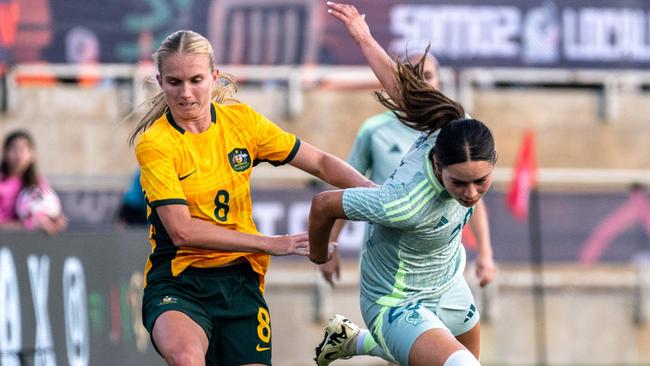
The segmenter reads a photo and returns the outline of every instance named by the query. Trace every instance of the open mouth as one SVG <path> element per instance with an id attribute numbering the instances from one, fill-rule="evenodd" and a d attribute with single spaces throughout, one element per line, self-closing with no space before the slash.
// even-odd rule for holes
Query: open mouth
<path id="1" fill-rule="evenodd" d="M 461 203 L 466 206 L 472 206 L 476 204 L 478 200 L 460 200 Z"/>

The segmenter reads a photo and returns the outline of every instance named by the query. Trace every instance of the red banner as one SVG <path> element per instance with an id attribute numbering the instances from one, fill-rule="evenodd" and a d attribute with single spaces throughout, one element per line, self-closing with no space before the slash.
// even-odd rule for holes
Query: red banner
<path id="1" fill-rule="evenodd" d="M 537 182 L 537 171 L 535 155 L 534 139 L 534 135 L 532 131 L 528 131 L 524 136 L 521 148 L 520 148 L 514 170 L 514 174 L 506 196 L 506 204 L 515 218 L 520 220 L 524 220 L 528 218 L 529 197 L 531 189 L 533 189 Z"/>

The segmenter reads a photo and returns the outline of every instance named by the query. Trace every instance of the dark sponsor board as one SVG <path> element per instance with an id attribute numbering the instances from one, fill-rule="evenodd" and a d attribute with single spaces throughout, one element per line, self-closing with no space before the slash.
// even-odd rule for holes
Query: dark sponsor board
<path id="1" fill-rule="evenodd" d="M 132 63 L 150 58 L 152 52 L 166 35 L 178 29 L 192 29 L 206 35 L 215 47 L 217 64 L 364 64 L 363 57 L 342 26 L 326 12 L 324 1 L 300 0 L 107 0 L 2 0 L 0 5 L 0 62 L 10 63 L 36 61 L 59 63 L 91 62 L 114 63 Z M 383 0 L 357 0 L 352 2 L 364 13 L 373 33 L 382 45 L 398 56 L 408 50 L 419 50 L 428 44 L 443 65 L 452 67 L 485 66 L 587 68 L 646 68 L 650 63 L 650 5 L 647 1 L 527 0 L 470 0 L 452 1 L 430 0 L 393 1 Z"/>

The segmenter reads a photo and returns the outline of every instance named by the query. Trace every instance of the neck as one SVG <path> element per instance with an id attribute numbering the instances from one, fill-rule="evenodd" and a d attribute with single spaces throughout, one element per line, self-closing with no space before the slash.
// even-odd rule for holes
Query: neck
<path id="1" fill-rule="evenodd" d="M 209 128 L 212 121 L 210 109 L 212 104 L 208 104 L 206 109 L 196 116 L 191 118 L 183 119 L 185 118 L 178 118 L 175 116 L 173 116 L 174 120 L 178 125 L 186 131 L 193 133 L 200 133 L 205 131 Z"/>
<path id="2" fill-rule="evenodd" d="M 18 177 L 23 177 L 21 176 L 25 173 L 26 169 L 23 169 L 18 168 L 14 169 L 10 169 L 8 172 L 8 176 L 11 177 L 15 176 Z"/>
<path id="3" fill-rule="evenodd" d="M 186 131 L 193 133 L 200 133 L 206 131 L 210 127 L 211 119 L 209 114 L 207 117 L 199 117 L 187 120 L 183 120 L 179 121 L 177 120 L 178 125 Z"/>

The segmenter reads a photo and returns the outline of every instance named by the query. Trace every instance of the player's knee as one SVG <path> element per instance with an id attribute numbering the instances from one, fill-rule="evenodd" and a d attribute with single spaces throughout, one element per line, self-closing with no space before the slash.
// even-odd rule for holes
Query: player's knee
<path id="1" fill-rule="evenodd" d="M 448 357 L 443 366 L 480 366 L 479 362 L 469 351 L 465 350 L 460 350 L 453 353 Z"/>
<path id="2" fill-rule="evenodd" d="M 184 350 L 179 350 L 171 352 L 165 358 L 167 362 L 170 366 L 191 366 L 204 365 L 205 356 L 195 350 L 191 349 L 186 349 Z"/>

